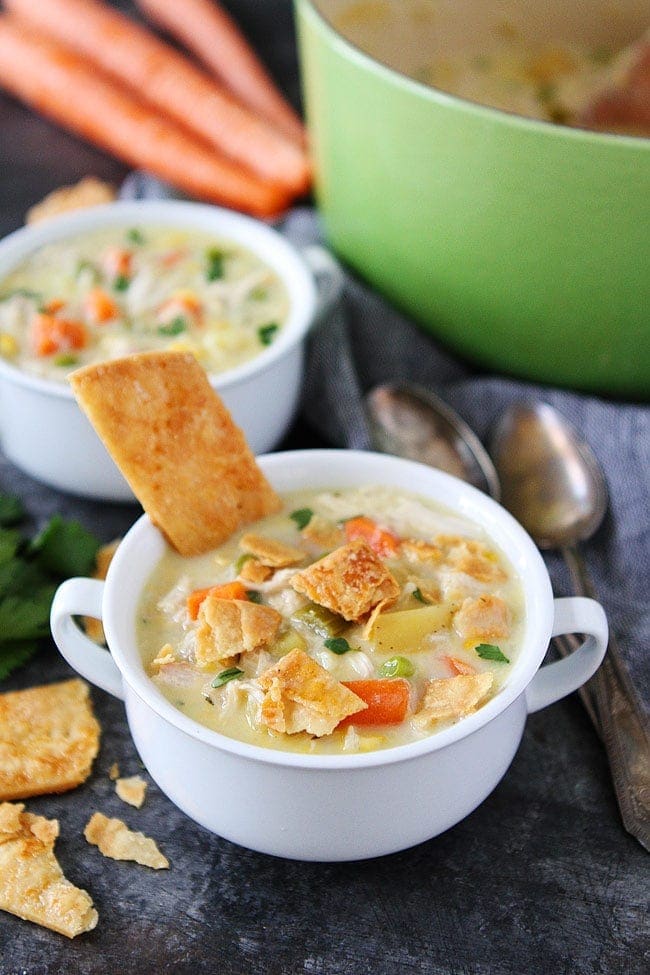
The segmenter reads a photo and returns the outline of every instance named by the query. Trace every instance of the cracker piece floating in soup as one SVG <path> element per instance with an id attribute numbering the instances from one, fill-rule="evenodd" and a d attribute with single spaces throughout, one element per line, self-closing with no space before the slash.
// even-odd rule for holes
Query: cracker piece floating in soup
<path id="1" fill-rule="evenodd" d="M 64 792 L 77 787 L 87 779 L 99 747 L 100 727 L 93 713 L 87 684 L 77 679 L 0 694 L 0 800 L 20 799 L 43 794 Z"/>
<path id="2" fill-rule="evenodd" d="M 439 721 L 456 720 L 474 711 L 493 686 L 493 677 L 490 672 L 461 675 L 449 678 L 433 679 L 428 681 L 421 706 L 413 718 L 417 725 L 426 730 Z"/>
<path id="3" fill-rule="evenodd" d="M 485 546 L 473 540 L 463 540 L 460 544 L 451 549 L 448 559 L 454 569 L 465 574 L 482 583 L 495 583 L 502 582 L 508 577 L 492 556 L 491 551 Z"/>
<path id="4" fill-rule="evenodd" d="M 441 562 L 443 557 L 443 551 L 438 545 L 432 544 L 420 539 L 406 539 L 402 541 L 401 549 L 403 553 L 410 562 L 420 562 L 437 564 Z"/>
<path id="5" fill-rule="evenodd" d="M 194 357 L 184 352 L 146 352 L 82 368 L 70 376 L 73 392 L 150 518 L 182 556 L 199 555 L 218 546 L 238 529 L 280 509 L 282 503 L 260 470 L 240 430 Z"/>
<path id="6" fill-rule="evenodd" d="M 240 570 L 238 578 L 248 582 L 260 584 L 271 578 L 273 574 L 273 568 L 264 564 L 252 556 L 244 562 Z"/>
<path id="7" fill-rule="evenodd" d="M 202 602 L 198 617 L 200 625 L 197 633 L 196 662 L 200 667 L 208 667 L 242 652 L 254 651 L 269 644 L 275 637 L 283 619 L 281 614 L 272 607 L 243 600 L 225 599 L 209 594 Z"/>
<path id="8" fill-rule="evenodd" d="M 381 601 L 386 605 L 395 600 L 400 594 L 399 584 L 371 548 L 363 540 L 354 540 L 331 553 L 292 577 L 291 584 L 296 591 L 305 595 L 314 602 L 327 608 L 349 621 L 359 621 Z"/>
<path id="9" fill-rule="evenodd" d="M 88 893 L 67 880 L 54 854 L 54 845 L 59 832 L 59 822 L 25 812 L 23 804 L 1 803 L 0 808 L 0 909 L 71 938 L 95 928 L 98 920 L 98 914 Z"/>
<path id="10" fill-rule="evenodd" d="M 297 548 L 285 544 L 275 539 L 265 536 L 252 533 L 247 533 L 242 536 L 239 544 L 241 549 L 246 553 L 255 556 L 262 565 L 274 568 L 283 568 L 297 564 L 305 559 L 305 552 Z"/>
<path id="11" fill-rule="evenodd" d="M 147 782 L 140 776 L 134 776 L 116 779 L 115 790 L 119 798 L 126 803 L 137 808 L 141 808 L 145 799 L 147 787 Z"/>
<path id="12" fill-rule="evenodd" d="M 117 860 L 130 861 L 156 869 L 165 869 L 169 867 L 169 861 L 159 850 L 154 840 L 140 832 L 130 830 L 124 822 L 116 818 L 109 818 L 95 811 L 85 828 L 84 835 L 89 844 L 96 845 L 104 856 Z"/>
<path id="13" fill-rule="evenodd" d="M 469 597 L 464 600 L 461 607 L 454 617 L 454 626 L 458 634 L 469 643 L 477 640 L 484 641 L 507 638 L 510 633 L 510 615 L 507 604 L 500 597 L 493 595 L 482 595 L 476 598 Z"/>
<path id="14" fill-rule="evenodd" d="M 294 649 L 257 678 L 257 683 L 265 693 L 261 706 L 261 722 L 273 730 L 288 734 L 293 734 L 305 731 L 317 737 L 330 734 L 343 719 L 367 708 L 367 704 L 332 676 L 303 650 Z"/>

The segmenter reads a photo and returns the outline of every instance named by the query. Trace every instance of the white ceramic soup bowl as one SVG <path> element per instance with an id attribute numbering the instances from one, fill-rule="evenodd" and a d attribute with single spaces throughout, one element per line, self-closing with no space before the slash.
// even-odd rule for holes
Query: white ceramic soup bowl
<path id="1" fill-rule="evenodd" d="M 147 675 L 137 646 L 136 620 L 142 589 L 165 549 L 165 541 L 145 515 L 134 525 L 120 545 L 105 582 L 78 578 L 64 582 L 55 596 L 51 616 L 52 634 L 63 656 L 83 677 L 124 701 L 132 738 L 152 778 L 182 811 L 212 832 L 257 851 L 294 859 L 343 861 L 387 854 L 427 840 L 457 823 L 485 799 L 504 775 L 520 743 L 527 714 L 556 702 L 591 678 L 606 650 L 607 624 L 601 605 L 585 598 L 553 599 L 549 578 L 541 556 L 526 532 L 503 508 L 471 486 L 430 467 L 384 455 L 349 451 L 316 450 L 279 453 L 258 459 L 263 470 L 279 493 L 306 488 L 337 488 L 381 484 L 413 492 L 443 504 L 483 526 L 511 562 L 520 579 L 524 591 L 525 621 L 522 649 L 501 690 L 479 710 L 455 724 L 414 743 L 363 754 L 315 755 L 277 751 L 236 741 L 203 726 L 174 708 Z M 583 644 L 569 657 L 539 668 L 552 635 L 570 632 L 588 634 Z M 96 646 L 78 629 L 73 617 L 86 614 L 102 619 L 111 653 Z"/>
<path id="2" fill-rule="evenodd" d="M 289 317 L 274 342 L 252 360 L 210 378 L 256 454 L 275 447 L 289 427 L 297 405 L 302 380 L 305 339 L 310 328 L 337 292 L 340 274 L 338 267 L 322 248 L 310 247 L 300 252 L 270 226 L 237 213 L 207 205 L 169 200 L 121 202 L 76 212 L 19 230 L 0 241 L 0 290 L 3 278 L 29 254 L 41 246 L 105 227 L 161 225 L 197 230 L 230 240 L 254 252 L 281 278 L 289 294 Z M 105 500 L 133 500 L 133 494 L 77 403 L 68 384 L 30 375 L 0 356 L 0 437 L 5 455 L 28 474 L 60 490 Z"/>

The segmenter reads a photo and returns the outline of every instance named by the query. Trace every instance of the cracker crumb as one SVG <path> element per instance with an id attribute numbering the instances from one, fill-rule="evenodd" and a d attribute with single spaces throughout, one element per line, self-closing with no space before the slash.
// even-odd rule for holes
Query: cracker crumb
<path id="1" fill-rule="evenodd" d="M 169 862 L 159 850 L 154 840 L 139 832 L 130 830 L 122 820 L 115 818 L 109 818 L 95 811 L 85 828 L 84 835 L 90 845 L 96 845 L 104 856 L 117 860 L 130 861 L 156 869 L 165 869 L 169 867 Z"/>
<path id="2" fill-rule="evenodd" d="M 115 791 L 119 798 L 126 803 L 136 808 L 141 808 L 145 799 L 147 787 L 147 782 L 138 775 L 124 778 L 118 778 L 115 784 Z"/>

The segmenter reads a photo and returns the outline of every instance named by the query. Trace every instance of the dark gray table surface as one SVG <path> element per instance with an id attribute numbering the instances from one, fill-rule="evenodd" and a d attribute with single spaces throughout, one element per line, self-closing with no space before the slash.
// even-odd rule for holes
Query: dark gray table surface
<path id="1" fill-rule="evenodd" d="M 244 850 L 208 833 L 183 816 L 152 783 L 143 809 L 131 810 L 116 797 L 107 770 L 117 760 L 124 775 L 142 772 L 119 702 L 94 689 L 93 700 L 103 730 L 101 751 L 89 782 L 67 795 L 29 800 L 28 809 L 61 819 L 57 854 L 69 878 L 90 891 L 101 917 L 95 931 L 72 941 L 4 914 L 0 915 L 0 975 L 77 972 L 89 975 L 127 972 L 238 975 L 292 975 L 303 972 L 330 975 L 395 975 L 399 973 L 501 975 L 647 973 L 650 968 L 648 855 L 621 828 L 602 749 L 575 695 L 529 719 L 519 752 L 501 784 L 477 811 L 445 834 L 414 849 L 372 861 L 343 864 L 308 864 L 279 860 Z M 125 171 L 121 165 L 34 116 L 11 99 L 0 96 L 0 233 L 19 226 L 27 207 L 52 188 L 90 173 L 119 182 Z M 124 532 L 137 516 L 137 507 L 94 504 L 54 492 L 17 471 L 0 454 L 0 490 L 21 495 L 36 526 L 56 511 L 77 518 L 106 540 Z M 286 0 L 233 0 L 229 4 L 292 99 L 297 103 L 298 88 L 290 5 Z M 96 808 L 154 836 L 172 863 L 164 873 L 105 859 L 82 839 L 83 826 Z M 3 685 L 6 690 L 69 677 L 71 671 L 51 646 Z M 292 446 L 318 446 L 308 427 L 298 420 L 285 443 Z"/>

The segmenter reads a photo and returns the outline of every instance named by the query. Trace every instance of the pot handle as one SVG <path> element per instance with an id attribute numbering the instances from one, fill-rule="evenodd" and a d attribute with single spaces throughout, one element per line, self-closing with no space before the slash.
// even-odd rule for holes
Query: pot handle
<path id="1" fill-rule="evenodd" d="M 124 696 L 121 674 L 109 652 L 96 644 L 80 630 L 73 617 L 85 614 L 101 620 L 104 582 L 87 578 L 72 578 L 62 583 L 56 591 L 51 610 L 50 622 L 53 638 L 61 654 L 74 669 L 93 684 L 122 700 Z"/>
<path id="2" fill-rule="evenodd" d="M 591 678 L 601 663 L 607 649 L 608 627 L 604 611 L 600 604 L 593 599 L 578 597 L 554 599 L 555 612 L 552 636 L 574 633 L 586 634 L 586 639 L 575 651 L 565 658 L 541 667 L 526 689 L 527 712 L 532 713 L 556 702 L 576 690 Z"/>
<path id="3" fill-rule="evenodd" d="M 341 297 L 345 280 L 345 276 L 340 264 L 327 249 L 318 244 L 304 246 L 301 251 L 303 257 L 314 275 L 318 294 L 312 329 L 316 327 L 329 316 Z"/>

